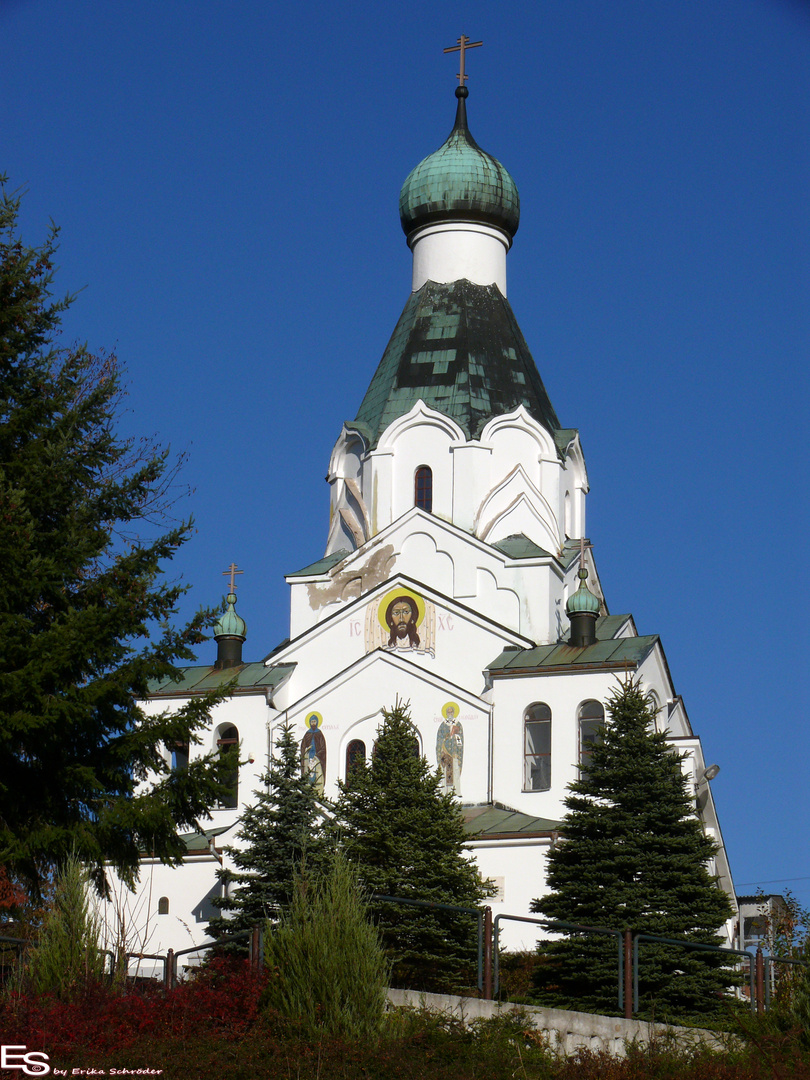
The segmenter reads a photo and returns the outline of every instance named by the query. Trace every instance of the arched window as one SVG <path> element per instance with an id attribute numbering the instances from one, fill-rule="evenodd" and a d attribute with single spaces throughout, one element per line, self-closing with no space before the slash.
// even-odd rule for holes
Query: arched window
<path id="1" fill-rule="evenodd" d="M 530 705 L 524 712 L 524 791 L 538 791 L 549 790 L 551 783 L 551 710 L 546 704 L 537 702 Z"/>
<path id="2" fill-rule="evenodd" d="M 578 709 L 578 720 L 579 742 L 578 761 L 580 777 L 584 776 L 590 763 L 593 745 L 602 742 L 605 718 L 603 706 L 598 701 L 590 700 L 583 703 Z"/>
<path id="3" fill-rule="evenodd" d="M 414 500 L 414 505 L 428 512 L 432 512 L 432 471 L 429 466 L 424 465 L 417 468 L 415 474 L 414 489 L 415 487 Z"/>
<path id="4" fill-rule="evenodd" d="M 219 749 L 220 758 L 229 761 L 231 766 L 224 781 L 228 790 L 222 795 L 219 804 L 219 808 L 236 808 L 238 804 L 238 751 L 239 737 L 237 728 L 232 725 L 224 725 L 219 731 L 216 744 Z"/>
<path id="5" fill-rule="evenodd" d="M 158 915 L 165 915 L 169 914 L 169 898 L 164 896 L 159 899 L 158 904 Z"/>
<path id="6" fill-rule="evenodd" d="M 349 780 L 353 771 L 360 763 L 365 762 L 366 754 L 365 742 L 356 739 L 349 742 L 346 751 L 346 767 L 345 772 L 346 780 Z"/>

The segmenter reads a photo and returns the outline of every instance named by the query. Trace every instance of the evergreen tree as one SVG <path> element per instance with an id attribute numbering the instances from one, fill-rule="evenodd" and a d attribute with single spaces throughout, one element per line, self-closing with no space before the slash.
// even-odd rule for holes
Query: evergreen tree
<path id="1" fill-rule="evenodd" d="M 186 853 L 177 831 L 200 828 L 199 819 L 222 791 L 218 764 L 205 760 L 172 775 L 164 747 L 190 740 L 206 725 L 211 700 L 199 699 L 173 716 L 144 716 L 137 703 L 147 696 L 150 681 L 174 675 L 177 661 L 193 661 L 192 647 L 203 639 L 204 615 L 178 631 L 168 625 L 184 589 L 161 579 L 161 569 L 190 535 L 189 522 L 163 532 L 166 486 L 175 475 L 166 455 L 150 445 L 119 440 L 114 429 L 121 391 L 114 357 L 94 357 L 83 347 L 63 349 L 59 342 L 60 318 L 71 299 L 52 299 L 56 230 L 37 248 L 26 247 L 17 234 L 19 200 L 6 193 L 0 177 L 0 641 L 0 863 L 14 880 L 24 880 L 33 893 L 72 852 L 89 868 L 95 887 L 105 890 L 105 862 L 130 882 L 136 875 L 141 851 L 171 863 Z"/>
<path id="2" fill-rule="evenodd" d="M 602 744 L 595 744 L 587 771 L 570 787 L 560 841 L 548 854 L 548 895 L 534 901 L 531 909 L 555 920 L 641 932 L 715 946 L 721 945 L 717 932 L 732 913 L 728 899 L 709 872 L 708 863 L 717 850 L 714 842 L 703 833 L 678 755 L 667 743 L 666 734 L 654 732 L 654 705 L 635 682 L 630 680 L 608 701 L 609 717 Z M 615 938 L 569 933 L 565 938 L 538 946 L 542 961 L 536 973 L 538 1003 L 594 1011 L 615 1012 L 617 991 L 617 947 Z M 659 1019 L 711 1011 L 720 1005 L 724 991 L 733 980 L 721 955 L 645 942 L 640 946 L 640 1005 Z"/>
<path id="3" fill-rule="evenodd" d="M 462 818 L 455 797 L 440 791 L 439 776 L 418 753 L 418 738 L 407 707 L 397 703 L 392 711 L 384 711 L 371 761 L 357 762 L 341 789 L 335 813 L 347 857 L 357 865 L 363 886 L 371 893 L 471 908 L 479 905 L 489 891 L 466 852 Z M 393 962 L 392 984 L 430 991 L 465 986 L 474 983 L 478 928 L 474 916 L 454 911 L 400 905 L 373 900 L 369 903 L 388 955 Z"/>
<path id="4" fill-rule="evenodd" d="M 298 743 L 288 721 L 281 729 L 268 772 L 261 778 L 267 789 L 254 792 L 254 803 L 243 812 L 237 836 L 245 842 L 245 846 L 226 848 L 237 869 L 219 871 L 219 877 L 228 887 L 228 895 L 214 901 L 216 907 L 226 913 L 213 920 L 207 932 L 216 939 L 251 928 L 269 919 L 275 921 L 280 913 L 288 907 L 293 897 L 295 877 L 305 863 L 307 876 L 318 876 L 328 868 L 330 851 L 323 827 L 323 810 L 316 789 L 309 778 L 302 775 Z M 240 941 L 238 950 L 243 951 L 248 947 Z"/>

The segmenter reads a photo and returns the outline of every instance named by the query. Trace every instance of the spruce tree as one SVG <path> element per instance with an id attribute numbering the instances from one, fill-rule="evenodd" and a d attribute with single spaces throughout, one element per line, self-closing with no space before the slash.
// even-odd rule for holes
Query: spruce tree
<path id="1" fill-rule="evenodd" d="M 384 711 L 371 761 L 357 762 L 346 782 L 341 784 L 336 816 L 347 857 L 357 865 L 362 883 L 369 893 L 471 908 L 478 906 L 489 892 L 464 847 L 468 839 L 454 794 L 441 792 L 439 776 L 418 753 L 417 734 L 406 707 L 397 702 L 393 710 Z M 406 906 L 374 900 L 371 896 L 370 907 L 388 955 L 393 963 L 392 984 L 418 989 L 443 990 L 472 985 L 476 974 L 477 926 L 475 917 L 455 911 Z"/>
<path id="2" fill-rule="evenodd" d="M 178 832 L 200 829 L 199 820 L 222 791 L 217 762 L 198 760 L 181 772 L 171 773 L 165 746 L 197 740 L 207 723 L 211 699 L 200 699 L 171 716 L 144 716 L 137 703 L 147 697 L 150 681 L 176 674 L 176 663 L 193 661 L 193 646 L 203 639 L 204 614 L 178 630 L 169 625 L 184 588 L 164 581 L 161 570 L 191 534 L 190 522 L 170 526 L 164 513 L 166 486 L 175 474 L 166 454 L 148 443 L 121 441 L 115 430 L 121 390 L 115 358 L 94 356 L 84 347 L 63 348 L 59 339 L 60 319 L 71 298 L 53 299 L 55 229 L 40 247 L 25 246 L 17 232 L 19 199 L 7 194 L 0 179 L 0 641 L 0 863 L 14 880 L 25 881 L 33 894 L 73 852 L 89 870 L 96 888 L 105 890 L 105 863 L 130 882 L 136 877 L 141 851 L 173 864 L 186 854 Z"/>
<path id="3" fill-rule="evenodd" d="M 629 680 L 608 701 L 609 718 L 601 744 L 594 744 L 588 770 L 570 785 L 560 842 L 548 853 L 548 894 L 534 901 L 531 909 L 553 920 L 634 931 L 714 946 L 722 944 L 717 932 L 732 913 L 728 899 L 707 868 L 717 846 L 703 833 L 681 764 L 681 755 L 673 751 L 664 734 L 654 732 L 654 704 L 635 681 Z M 535 998 L 541 1004 L 600 1012 L 615 1012 L 617 997 L 617 947 L 615 938 L 571 933 L 559 940 L 540 943 Z M 732 980 L 721 955 L 645 942 L 640 946 L 640 1004 L 645 1013 L 662 1020 L 717 1010 Z"/>
<path id="4" fill-rule="evenodd" d="M 237 870 L 221 869 L 218 876 L 228 887 L 228 895 L 213 901 L 222 914 L 211 922 L 207 932 L 213 937 L 220 938 L 251 928 L 267 920 L 275 921 L 292 901 L 296 876 L 305 870 L 307 877 L 318 877 L 328 868 L 330 849 L 324 830 L 323 805 L 311 780 L 302 774 L 298 742 L 288 721 L 282 726 L 269 768 L 262 778 L 265 789 L 254 792 L 254 802 L 243 811 L 237 836 L 244 842 L 244 846 L 226 848 Z M 245 951 L 246 945 L 242 940 L 234 945 L 238 951 Z"/>

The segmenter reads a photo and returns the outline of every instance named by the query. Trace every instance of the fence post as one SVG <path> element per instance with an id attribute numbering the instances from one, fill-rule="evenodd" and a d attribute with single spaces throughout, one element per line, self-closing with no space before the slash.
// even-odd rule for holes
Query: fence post
<path id="1" fill-rule="evenodd" d="M 485 906 L 484 911 L 484 978 L 483 995 L 485 1000 L 493 1000 L 493 971 L 492 967 L 493 935 L 493 927 L 492 910 L 490 906 Z"/>
<path id="2" fill-rule="evenodd" d="M 755 964 L 755 984 L 756 1010 L 758 1014 L 762 1014 L 764 1010 L 764 962 L 762 949 L 759 946 L 756 951 Z"/>
<path id="3" fill-rule="evenodd" d="M 632 1019 L 633 1013 L 633 961 L 632 938 L 632 930 L 628 928 L 623 931 L 623 980 L 624 1014 L 625 1019 Z"/>
<path id="4" fill-rule="evenodd" d="M 168 990 L 172 989 L 174 982 L 174 950 L 169 947 L 164 964 L 164 990 Z"/>

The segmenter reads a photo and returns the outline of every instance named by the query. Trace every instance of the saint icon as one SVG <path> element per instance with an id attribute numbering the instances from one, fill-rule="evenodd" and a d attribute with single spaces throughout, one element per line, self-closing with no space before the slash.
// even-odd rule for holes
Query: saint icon
<path id="1" fill-rule="evenodd" d="M 447 702 L 442 709 L 443 722 L 439 726 L 436 746 L 437 762 L 440 772 L 440 785 L 443 792 L 453 792 L 460 795 L 460 777 L 463 760 L 463 728 L 458 719 L 459 707 L 455 702 Z"/>
<path id="2" fill-rule="evenodd" d="M 325 737 L 319 729 L 322 722 L 322 717 L 320 713 L 314 712 L 308 715 L 306 721 L 308 729 L 301 742 L 301 756 L 302 776 L 310 781 L 316 789 L 319 795 L 323 794 L 325 783 L 327 754 Z"/>

